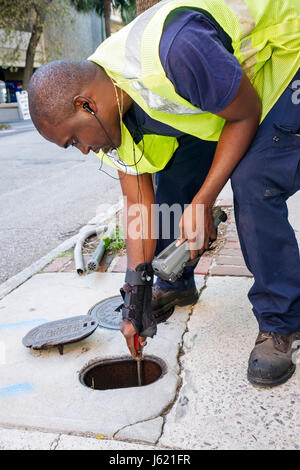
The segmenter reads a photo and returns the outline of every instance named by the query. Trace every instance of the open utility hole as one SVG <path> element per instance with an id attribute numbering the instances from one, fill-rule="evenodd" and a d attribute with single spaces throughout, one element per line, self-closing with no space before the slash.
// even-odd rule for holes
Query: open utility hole
<path id="1" fill-rule="evenodd" d="M 95 390 L 103 390 L 124 388 L 131 387 L 137 387 L 138 383 L 137 362 L 131 358 L 119 358 L 117 359 L 106 359 L 92 364 L 84 369 L 80 374 L 79 378 L 81 383 Z M 158 380 L 166 371 L 166 367 L 163 362 L 153 357 L 144 357 L 141 363 L 141 379 L 142 385 L 148 385 Z"/>

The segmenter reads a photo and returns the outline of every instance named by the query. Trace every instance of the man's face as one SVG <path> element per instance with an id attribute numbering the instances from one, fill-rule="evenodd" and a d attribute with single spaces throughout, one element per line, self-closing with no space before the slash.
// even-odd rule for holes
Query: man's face
<path id="1" fill-rule="evenodd" d="M 97 122 L 97 118 L 82 108 L 75 112 L 73 116 L 67 119 L 57 126 L 44 123 L 40 126 L 39 130 L 42 136 L 48 140 L 62 147 L 66 148 L 70 146 L 75 146 L 84 154 L 88 154 L 91 150 L 97 154 L 101 148 L 105 153 L 113 147 L 118 148 L 121 143 L 121 134 L 119 114 L 112 111 L 101 117 L 97 116 L 101 123 Z"/>

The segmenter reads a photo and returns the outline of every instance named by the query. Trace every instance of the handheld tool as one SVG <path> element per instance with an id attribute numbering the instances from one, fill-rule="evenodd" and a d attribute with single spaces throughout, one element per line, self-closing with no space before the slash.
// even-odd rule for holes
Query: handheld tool
<path id="1" fill-rule="evenodd" d="M 138 386 L 142 386 L 141 372 L 142 360 L 142 348 L 139 342 L 139 335 L 136 333 L 134 337 L 134 344 L 137 354 L 136 358 L 137 366 Z"/>
<path id="2" fill-rule="evenodd" d="M 152 266 L 155 273 L 161 279 L 174 282 L 182 275 L 183 269 L 187 266 L 196 266 L 201 256 L 201 255 L 190 261 L 190 256 L 189 241 L 187 240 L 178 247 L 176 247 L 177 240 L 172 243 L 157 256 L 152 260 Z M 212 211 L 213 219 L 216 230 L 221 222 L 225 222 L 227 219 L 227 214 L 218 207 L 214 207 Z"/>

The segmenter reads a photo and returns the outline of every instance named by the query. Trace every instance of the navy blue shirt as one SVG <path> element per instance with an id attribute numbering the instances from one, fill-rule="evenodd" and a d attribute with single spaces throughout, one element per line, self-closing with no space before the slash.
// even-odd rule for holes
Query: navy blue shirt
<path id="1" fill-rule="evenodd" d="M 232 101 L 236 95 L 240 85 L 242 74 L 241 66 L 232 53 L 231 41 L 229 37 L 212 17 L 194 10 L 177 10 L 167 17 L 162 35 L 159 52 L 161 62 L 168 78 L 173 84 L 177 93 L 195 106 L 199 107 L 203 110 L 215 114 L 226 108 Z M 135 102 L 124 117 L 123 121 L 136 141 L 140 140 L 143 134 L 156 134 L 177 137 L 184 135 L 184 133 L 167 125 L 153 119 L 138 106 Z"/>

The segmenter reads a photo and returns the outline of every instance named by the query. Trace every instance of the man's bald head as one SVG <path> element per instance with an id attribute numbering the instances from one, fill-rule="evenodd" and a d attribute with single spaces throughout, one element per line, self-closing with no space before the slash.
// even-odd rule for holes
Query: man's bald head
<path id="1" fill-rule="evenodd" d="M 132 106 L 132 100 L 124 91 L 117 87 L 106 73 L 104 69 L 94 63 L 87 61 L 78 62 L 62 60 L 48 63 L 39 68 L 33 75 L 30 81 L 28 90 L 30 114 L 37 129 L 44 138 L 64 148 L 75 146 L 86 155 L 91 150 L 97 154 L 101 148 L 105 153 L 112 147 L 118 147 L 121 143 L 122 136 L 121 131 L 119 102 L 123 104 L 123 114 Z M 91 112 L 87 112 L 86 104 L 87 104 Z"/>
<path id="2" fill-rule="evenodd" d="M 33 121 L 37 127 L 46 122 L 51 125 L 56 126 L 75 113 L 74 97 L 83 93 L 94 80 L 99 73 L 104 79 L 105 74 L 103 70 L 95 64 L 88 61 L 75 62 L 77 61 L 58 60 L 48 63 L 42 66 L 33 74 L 28 87 L 29 109 Z"/>

